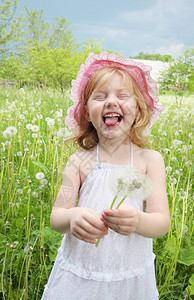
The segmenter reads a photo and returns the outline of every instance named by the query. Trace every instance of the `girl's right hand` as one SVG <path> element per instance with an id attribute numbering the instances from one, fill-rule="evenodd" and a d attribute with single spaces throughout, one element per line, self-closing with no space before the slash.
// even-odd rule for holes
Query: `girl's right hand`
<path id="1" fill-rule="evenodd" d="M 72 209 L 72 213 L 70 219 L 70 231 L 75 237 L 88 243 L 90 243 L 95 244 L 97 239 L 101 239 L 102 238 L 108 233 L 108 229 L 107 227 L 96 212 L 89 208 L 81 207 L 76 207 Z"/>

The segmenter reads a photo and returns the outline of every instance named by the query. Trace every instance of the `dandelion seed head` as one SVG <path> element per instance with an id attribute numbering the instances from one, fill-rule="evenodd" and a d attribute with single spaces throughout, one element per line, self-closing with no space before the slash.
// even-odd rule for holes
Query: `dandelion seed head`
<path id="1" fill-rule="evenodd" d="M 35 198 L 38 198 L 38 193 L 36 192 L 32 192 L 32 196 Z"/>
<path id="2" fill-rule="evenodd" d="M 172 171 L 172 167 L 171 166 L 167 166 L 166 169 L 167 172 L 171 172 Z"/>
<path id="3" fill-rule="evenodd" d="M 39 131 L 39 127 L 37 125 L 33 125 L 31 130 L 34 132 L 38 132 Z"/>
<path id="4" fill-rule="evenodd" d="M 37 119 L 42 119 L 43 117 L 41 113 L 37 113 L 36 115 Z"/>
<path id="5" fill-rule="evenodd" d="M 17 134 L 17 130 L 16 127 L 12 126 L 8 127 L 7 127 L 5 131 L 3 131 L 3 136 L 6 138 L 8 138 L 12 136 Z"/>
<path id="6" fill-rule="evenodd" d="M 38 174 L 37 172 L 35 176 L 36 178 L 36 179 L 40 180 L 44 178 L 44 173 L 42 172 L 38 172 Z"/>
<path id="7" fill-rule="evenodd" d="M 32 136 L 33 138 L 37 138 L 39 136 L 35 133 L 33 133 Z"/>
<path id="8" fill-rule="evenodd" d="M 40 181 L 42 185 L 47 185 L 48 181 L 47 179 L 43 179 Z"/>
<path id="9" fill-rule="evenodd" d="M 28 130 L 32 130 L 33 125 L 31 124 L 27 124 L 26 127 Z"/>
<path id="10" fill-rule="evenodd" d="M 23 190 L 22 189 L 18 189 L 17 192 L 19 194 L 23 194 Z"/>

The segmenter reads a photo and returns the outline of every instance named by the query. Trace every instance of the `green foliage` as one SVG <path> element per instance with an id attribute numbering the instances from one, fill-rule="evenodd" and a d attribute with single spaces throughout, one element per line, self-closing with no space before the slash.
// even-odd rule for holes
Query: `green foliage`
<path id="1" fill-rule="evenodd" d="M 92 52 L 99 53 L 101 44 L 94 40 L 88 40 L 86 43 L 78 44 L 73 39 L 72 31 L 70 25 L 64 17 L 58 18 L 54 18 L 52 22 L 48 23 L 43 20 L 43 10 L 39 11 L 35 10 L 29 10 L 26 8 L 18 29 L 21 35 L 15 41 L 15 53 L 2 57 L 0 64 L 0 77 L 7 79 L 14 80 L 17 82 L 17 86 L 22 87 L 26 85 L 34 87 L 43 88 L 54 87 L 52 88 L 60 89 L 63 93 L 70 85 L 71 81 L 75 78 L 81 63 L 84 62 L 89 53 Z"/>
<path id="2" fill-rule="evenodd" d="M 17 35 L 17 28 L 20 21 L 20 18 L 16 19 L 14 19 L 15 11 L 16 13 L 17 5 L 19 0 L 10 0 L 4 1 L 6 0 L 0 0 L 0 54 L 4 53 L 7 49 L 7 43 L 14 39 Z"/>
<path id="3" fill-rule="evenodd" d="M 138 59 L 149 60 L 159 61 L 166 62 L 170 62 L 174 61 L 171 55 L 162 55 L 158 53 L 156 54 L 150 54 L 141 52 L 136 56 L 131 56 L 130 58 Z"/>
<path id="4" fill-rule="evenodd" d="M 189 48 L 191 49 L 187 49 L 174 63 L 173 62 L 167 70 L 163 71 L 159 80 L 160 86 L 160 92 L 165 93 L 165 92 L 169 92 L 173 93 L 176 97 L 182 95 L 186 93 L 189 94 L 193 94 L 194 92 L 194 63 L 193 65 L 194 59 L 194 48 Z"/>

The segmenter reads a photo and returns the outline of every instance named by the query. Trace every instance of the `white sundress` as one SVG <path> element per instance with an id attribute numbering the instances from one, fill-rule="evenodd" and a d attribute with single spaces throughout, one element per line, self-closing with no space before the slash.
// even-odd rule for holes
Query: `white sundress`
<path id="1" fill-rule="evenodd" d="M 112 300 L 154 300 L 158 299 L 158 292 L 156 286 L 153 247 L 151 238 L 144 237 L 135 233 L 128 235 L 121 235 L 111 230 L 108 233 L 100 242 L 98 247 L 80 240 L 75 237 L 70 233 L 65 234 L 60 247 L 52 270 L 47 284 L 45 286 L 42 300 Z M 80 190 L 78 206 L 91 208 L 101 215 L 104 210 L 110 207 L 115 195 L 108 186 L 108 180 L 111 171 L 115 168 L 128 168 L 131 173 L 133 170 L 133 147 L 131 143 L 131 166 L 121 166 L 99 162 L 98 145 L 97 148 L 97 166 L 89 173 Z M 143 201 L 139 202 L 126 197 L 124 204 L 130 205 L 142 211 L 143 209 Z"/>

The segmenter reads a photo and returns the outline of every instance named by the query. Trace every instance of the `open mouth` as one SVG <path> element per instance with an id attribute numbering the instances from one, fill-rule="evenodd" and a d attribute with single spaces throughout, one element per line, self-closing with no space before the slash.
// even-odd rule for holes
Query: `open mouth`
<path id="1" fill-rule="evenodd" d="M 108 126 L 112 126 L 117 125 L 120 123 L 123 118 L 120 114 L 116 113 L 108 113 L 104 115 L 103 118 L 104 123 Z"/>

